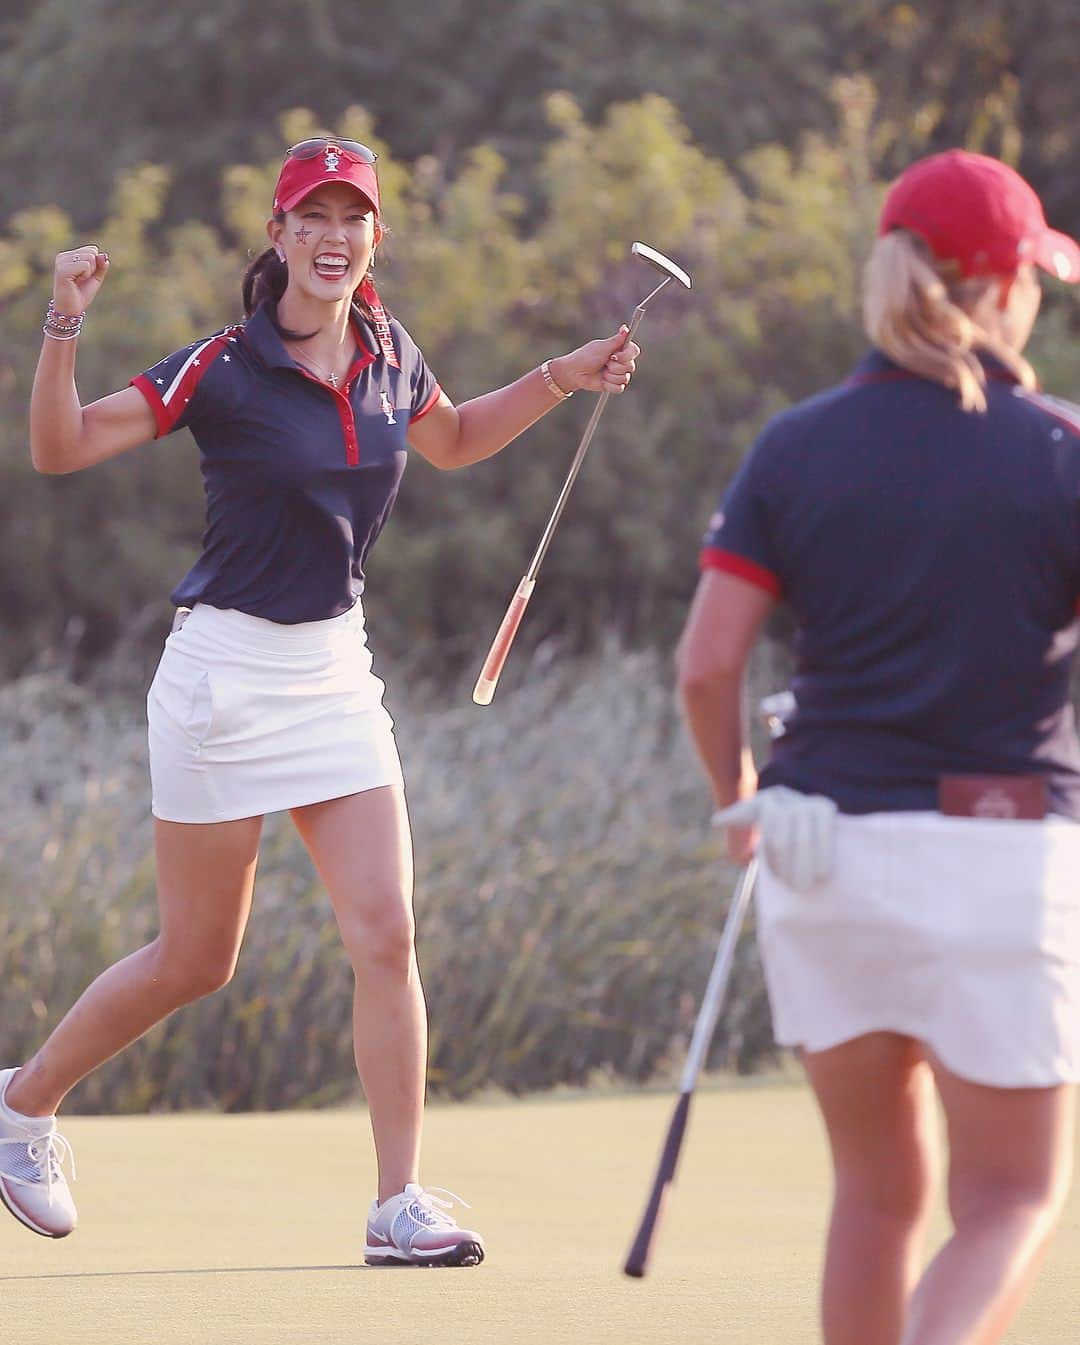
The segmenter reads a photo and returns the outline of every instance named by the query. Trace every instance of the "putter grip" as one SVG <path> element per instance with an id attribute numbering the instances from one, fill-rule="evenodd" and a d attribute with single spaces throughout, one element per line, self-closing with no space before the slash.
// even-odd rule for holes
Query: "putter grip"
<path id="1" fill-rule="evenodd" d="M 491 646 L 473 691 L 473 701 L 479 705 L 487 705 L 491 703 L 500 675 L 535 585 L 536 580 L 525 577 L 521 581 L 509 605 Z"/>
<path id="2" fill-rule="evenodd" d="M 668 1130 L 653 1186 L 643 1215 L 623 1268 L 626 1275 L 635 1278 L 644 1277 L 655 1232 L 661 1216 L 668 1191 L 674 1178 L 688 1119 L 691 1093 L 680 1093 Z"/>

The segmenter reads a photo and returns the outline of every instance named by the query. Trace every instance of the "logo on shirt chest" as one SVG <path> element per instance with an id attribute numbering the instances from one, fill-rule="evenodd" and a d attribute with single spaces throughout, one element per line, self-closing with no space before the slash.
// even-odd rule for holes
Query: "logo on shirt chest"
<path id="1" fill-rule="evenodd" d="M 394 407 L 386 391 L 382 390 L 379 395 L 380 401 L 380 409 L 386 418 L 387 425 L 394 425 L 397 423 L 394 413 Z"/>

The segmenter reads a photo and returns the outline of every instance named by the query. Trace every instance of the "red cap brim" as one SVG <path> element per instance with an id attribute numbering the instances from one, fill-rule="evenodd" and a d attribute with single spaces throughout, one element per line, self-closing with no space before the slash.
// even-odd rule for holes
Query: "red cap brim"
<path id="1" fill-rule="evenodd" d="M 1066 234 L 1048 228 L 1036 241 L 1032 250 L 1031 259 L 1040 267 L 1058 279 L 1070 283 L 1080 283 L 1080 244 Z"/>

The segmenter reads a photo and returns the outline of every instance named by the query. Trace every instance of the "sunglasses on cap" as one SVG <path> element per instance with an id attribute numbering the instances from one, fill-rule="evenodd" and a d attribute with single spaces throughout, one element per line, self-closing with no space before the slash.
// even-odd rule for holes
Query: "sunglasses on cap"
<path id="1" fill-rule="evenodd" d="M 374 165 L 378 157 L 377 153 L 356 140 L 324 137 L 317 137 L 300 141 L 286 151 L 285 159 L 295 159 L 304 160 L 313 158 L 329 149 L 343 153 L 355 161 Z"/>

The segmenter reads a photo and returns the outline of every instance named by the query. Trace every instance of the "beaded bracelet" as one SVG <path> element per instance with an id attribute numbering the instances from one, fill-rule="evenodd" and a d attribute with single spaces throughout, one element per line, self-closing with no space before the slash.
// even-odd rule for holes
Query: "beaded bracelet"
<path id="1" fill-rule="evenodd" d="M 545 360 L 540 367 L 541 374 L 548 389 L 557 399 L 562 400 L 567 399 L 573 395 L 572 391 L 568 392 L 561 388 L 556 381 L 551 371 L 549 361 Z"/>
<path id="2" fill-rule="evenodd" d="M 78 336 L 82 328 L 85 317 L 85 313 L 76 316 L 61 314 L 56 310 L 54 301 L 50 299 L 43 328 L 43 333 L 55 340 L 71 340 Z"/>

